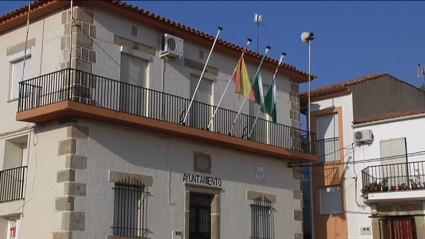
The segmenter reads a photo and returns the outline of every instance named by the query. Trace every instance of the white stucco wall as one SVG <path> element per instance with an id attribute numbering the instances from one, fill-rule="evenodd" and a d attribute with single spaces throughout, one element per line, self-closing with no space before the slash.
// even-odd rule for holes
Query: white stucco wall
<path id="1" fill-rule="evenodd" d="M 373 235 L 361 235 L 360 227 L 371 227 L 370 210 L 368 206 L 363 204 L 360 191 L 361 187 L 361 170 L 365 167 L 364 164 L 357 164 L 354 166 L 348 163 L 345 167 L 345 175 L 344 179 L 345 185 L 345 212 L 348 229 L 348 239 L 371 239 Z M 333 107 L 342 107 L 343 130 L 344 150 L 342 150 L 340 154 L 344 153 L 344 162 L 353 162 L 353 157 L 356 157 L 356 159 L 362 155 L 362 149 L 351 145 L 354 143 L 353 138 L 353 130 L 352 125 L 353 119 L 352 98 L 351 94 L 336 97 L 312 102 L 312 112 Z M 328 127 L 325 125 L 318 125 L 318 127 Z M 353 147 L 355 147 L 354 155 L 353 152 Z M 356 181 L 357 183 L 357 189 L 356 186 Z"/>
<path id="2" fill-rule="evenodd" d="M 35 38 L 35 45 L 31 50 L 30 78 L 58 70 L 60 61 L 62 56 L 61 45 L 61 37 L 65 33 L 61 24 L 61 13 L 58 11 L 48 15 L 43 18 L 31 21 L 29 26 L 28 39 Z M 0 77 L 0 108 L 2 112 L 0 119 L 0 134 L 22 128 L 27 126 L 28 124 L 24 122 L 18 122 L 15 120 L 18 104 L 17 100 L 10 101 L 11 77 L 11 64 L 7 55 L 7 48 L 26 41 L 27 28 L 25 23 L 20 26 L 0 34 L 0 42 L 2 42 L 2 47 L 0 47 L 0 64 L 2 67 L 2 73 Z"/>
<path id="3" fill-rule="evenodd" d="M 171 230 L 184 230 L 183 188 L 182 173 L 193 173 L 193 151 L 198 151 L 212 155 L 213 164 L 213 176 L 223 179 L 223 191 L 221 197 L 221 238 L 239 237 L 250 237 L 250 202 L 246 198 L 246 189 L 276 194 L 277 198 L 275 217 L 275 238 L 289 238 L 301 231 L 301 223 L 294 220 L 294 209 L 301 210 L 300 201 L 293 199 L 293 190 L 299 190 L 299 181 L 292 179 L 292 170 L 286 167 L 287 162 L 198 144 L 177 139 L 170 139 L 139 132 L 90 123 L 86 123 L 90 128 L 90 138 L 87 144 L 78 144 L 78 154 L 86 156 L 90 159 L 87 171 L 77 171 L 77 178 L 88 185 L 87 197 L 77 197 L 75 204 L 76 212 L 86 211 L 86 232 L 75 232 L 78 238 L 102 238 L 111 233 L 113 196 L 112 183 L 108 182 L 108 170 L 125 171 L 153 175 L 154 184 L 150 191 L 153 197 L 150 201 L 148 228 L 155 233 L 150 238 L 165 238 L 170 236 Z M 66 129 L 58 126 L 46 125 L 34 132 L 28 142 L 29 151 L 28 170 L 25 201 L 0 204 L 0 216 L 11 215 L 22 213 L 20 238 L 51 238 L 54 231 L 60 231 L 62 214 L 55 211 L 55 197 L 64 196 L 64 183 L 56 183 L 57 171 L 63 169 L 65 156 L 58 156 L 57 142 L 66 139 Z M 97 39 L 94 40 L 93 49 L 96 53 L 96 62 L 93 66 L 93 73 L 114 79 L 119 80 L 120 46 L 113 44 L 114 33 L 123 37 L 152 46 L 159 50 L 159 38 L 162 33 L 95 9 L 94 14 L 94 24 L 97 28 Z M 61 39 L 64 34 L 64 28 L 61 22 L 61 11 L 57 11 L 30 23 L 28 39 L 35 38 L 36 44 L 31 50 L 31 78 L 58 70 L 63 57 L 61 49 Z M 15 120 L 19 101 L 9 101 L 10 79 L 10 63 L 6 53 L 7 47 L 12 46 L 25 41 L 26 25 L 24 24 L 0 35 L 0 40 L 4 47 L 0 48 L 0 63 L 3 67 L 3 72 L 0 78 L 0 108 L 2 112 L 0 119 L 0 135 L 33 125 Z M 189 98 L 189 81 L 192 70 L 184 66 L 184 60 L 180 59 L 166 64 L 164 92 Z M 237 63 L 237 59 L 213 53 L 209 64 L 220 69 L 213 88 L 215 105 L 217 104 L 224 88 Z M 289 114 L 290 105 L 289 96 L 290 84 L 289 79 L 279 76 L 277 86 L 279 123 L 291 125 Z M 149 65 L 149 77 L 150 87 L 159 91 L 162 87 L 161 77 L 162 63 L 157 51 Z M 210 49 L 185 41 L 185 57 L 200 62 L 204 62 Z M 234 92 L 234 84 L 232 83 L 221 106 L 225 108 L 237 111 L 242 100 Z M 255 183 L 255 166 L 265 166 L 267 180 L 265 184 Z M 14 138 L 17 134 L 0 136 L 0 171 L 3 164 L 5 140 Z M 262 70 L 263 82 L 267 85 L 271 82 L 273 72 Z M 139 37 L 132 37 L 131 32 L 131 24 L 138 27 Z M 174 204 L 170 205 L 168 201 L 168 176 L 171 181 L 171 200 Z M 247 102 L 243 113 L 257 114 L 256 110 L 250 110 Z M 248 65 L 250 76 L 254 76 L 256 66 Z M 204 51 L 204 60 L 197 58 L 199 49 Z"/>
<path id="4" fill-rule="evenodd" d="M 60 230 L 61 224 L 61 214 L 55 211 L 55 197 L 63 195 L 64 185 L 56 183 L 57 171 L 59 166 L 64 167 L 65 156 L 58 156 L 58 141 L 66 138 L 66 128 L 60 127 L 51 124 L 43 127 L 37 127 L 35 131 L 28 135 L 29 155 L 25 192 L 25 200 L 21 200 L 4 203 L 0 203 L 0 217 L 8 218 L 9 216 L 21 215 L 19 234 L 20 239 L 32 238 L 36 239 L 47 238 L 52 238 L 52 232 Z M 4 234 L 5 227 L 0 227 L 0 235 Z M 4 145 L 4 140 L 0 140 L 0 145 Z"/>
<path id="5" fill-rule="evenodd" d="M 407 152 L 411 153 L 419 151 L 423 151 L 423 141 L 421 137 L 425 132 L 425 127 L 422 127 L 425 121 L 424 115 L 410 119 L 406 118 L 399 118 L 395 120 L 387 121 L 378 121 L 371 124 L 355 125 L 353 131 L 367 130 L 372 130 L 374 137 L 373 143 L 369 145 L 356 146 L 354 154 L 354 160 L 358 161 L 370 159 L 376 159 L 380 158 L 380 141 L 385 140 L 406 137 L 407 143 Z M 380 165 L 381 161 L 365 163 L 357 163 L 353 168 L 352 164 L 346 172 L 347 185 L 351 177 L 355 177 L 354 170 L 356 171 L 358 179 L 357 182 L 357 193 L 354 192 L 354 187 L 348 188 L 347 195 L 347 204 L 353 210 L 359 214 L 350 216 L 348 220 L 351 231 L 355 236 L 355 232 L 359 233 L 359 227 L 365 225 L 365 222 L 368 222 L 370 227 L 370 220 L 367 215 L 363 215 L 364 212 L 369 213 L 370 211 L 369 207 L 363 204 L 360 191 L 362 187 L 361 176 L 361 170 L 369 166 Z M 423 157 L 421 156 L 408 157 L 409 162 L 423 161 Z M 358 238 L 373 238 L 370 236 L 368 237 L 364 236 Z M 356 205 L 356 200 L 361 205 L 360 207 Z M 366 210 L 362 210 L 364 206 Z"/>
<path id="6" fill-rule="evenodd" d="M 161 91 L 163 86 L 164 92 L 190 99 L 190 74 L 194 72 L 200 73 L 202 72 L 184 66 L 184 58 L 165 61 L 164 83 L 161 78 L 162 72 L 162 61 L 159 57 L 160 43 L 160 36 L 167 32 L 161 32 L 140 24 L 98 9 L 94 9 L 94 24 L 97 29 L 97 39 L 94 39 L 94 45 L 93 50 L 96 51 L 97 62 L 93 66 L 93 73 L 106 77 L 119 80 L 120 76 L 120 46 L 114 44 L 114 34 L 127 39 L 154 47 L 156 50 L 156 55 L 151 57 L 148 68 L 148 76 L 149 88 Z M 214 78 L 213 91 L 213 104 L 217 105 L 230 77 L 234 70 L 237 63 L 238 59 L 229 57 L 221 53 L 213 51 L 210 59 L 208 65 L 218 68 L 218 76 L 211 76 Z M 278 122 L 287 125 L 291 125 L 291 121 L 289 116 L 290 104 L 289 96 L 290 86 L 289 78 L 279 75 L 277 82 L 278 118 Z M 184 43 L 184 57 L 204 64 L 211 48 L 206 48 L 195 44 L 186 40 Z M 237 112 L 244 98 L 234 92 L 236 85 L 232 82 L 220 106 Z M 256 115 L 259 108 L 258 104 L 255 107 L 247 101 L 244 106 L 242 113 Z M 272 79 L 273 72 L 264 69 L 262 72 L 263 83 L 269 85 Z M 246 64 L 251 78 L 253 78 L 257 67 L 256 65 Z M 138 28 L 138 36 L 133 36 L 131 33 L 132 25 Z M 199 50 L 204 51 L 204 59 L 199 59 Z M 242 45 L 246 42 L 241 42 L 236 44 Z"/>
<path id="7" fill-rule="evenodd" d="M 172 230 L 184 231 L 184 190 L 183 173 L 202 174 L 193 170 L 193 152 L 196 151 L 212 155 L 212 173 L 208 176 L 222 178 L 221 207 L 221 238 L 249 238 L 251 231 L 250 200 L 246 199 L 246 190 L 252 190 L 276 195 L 275 211 L 275 238 L 293 238 L 295 233 L 301 231 L 301 223 L 294 220 L 294 209 L 301 210 L 300 200 L 293 199 L 293 190 L 299 190 L 299 180 L 292 180 L 292 169 L 287 168 L 287 162 L 210 146 L 180 139 L 175 139 L 139 131 L 126 129 L 109 125 L 89 122 L 83 122 L 89 129 L 89 140 L 77 141 L 77 153 L 88 158 L 88 166 L 86 171 L 77 170 L 76 181 L 87 184 L 87 197 L 77 197 L 75 203 L 75 211 L 86 212 L 86 230 L 82 232 L 74 232 L 77 238 L 104 238 L 112 233 L 111 227 L 113 222 L 113 183 L 108 181 L 108 171 L 112 170 L 149 175 L 153 176 L 153 186 L 148 189 L 151 194 L 148 200 L 148 228 L 153 233 L 148 236 L 153 238 L 169 238 Z M 264 166 L 266 173 L 266 183 L 255 182 L 255 166 Z M 170 192 L 171 202 L 167 199 Z"/>

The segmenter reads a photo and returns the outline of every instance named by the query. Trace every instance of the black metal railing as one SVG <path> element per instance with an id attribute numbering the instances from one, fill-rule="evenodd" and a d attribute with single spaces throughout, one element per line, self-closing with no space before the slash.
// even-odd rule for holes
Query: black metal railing
<path id="1" fill-rule="evenodd" d="M 425 189 L 425 161 L 421 161 L 417 162 L 413 162 L 392 164 L 371 166 L 367 167 L 362 170 L 362 180 L 364 193 L 370 192 L 383 191 L 391 191 L 413 189 Z"/>
<path id="2" fill-rule="evenodd" d="M 249 238 L 256 239 L 274 239 L 274 224 L 273 203 L 266 198 L 259 196 L 256 200 L 252 200 L 251 205 L 251 237 Z"/>
<path id="3" fill-rule="evenodd" d="M 27 166 L 22 166 L 24 167 L 19 167 L 0 171 L 0 203 L 23 199 L 24 199 L 25 185 Z"/>
<path id="4" fill-rule="evenodd" d="M 318 161 L 323 163 L 328 162 L 340 161 L 340 153 L 339 137 L 335 137 L 333 138 L 328 138 L 324 139 L 316 140 L 316 147 L 318 159 Z"/>
<path id="5" fill-rule="evenodd" d="M 18 112 L 24 111 L 66 100 L 69 100 L 112 110 L 173 123 L 181 124 L 184 113 L 190 102 L 189 99 L 134 85 L 73 69 L 65 69 L 20 82 Z M 315 142 L 315 135 L 307 131 L 261 119 L 258 119 L 250 140 L 278 147 L 315 154 L 315 145 L 309 142 Z M 185 125 L 201 129 L 206 129 L 213 112 L 216 106 L 194 101 L 190 111 Z M 228 135 L 231 128 L 237 112 L 219 107 L 209 131 Z M 254 123 L 255 117 L 241 113 L 234 128 L 232 135 L 236 137 L 247 138 L 249 128 Z"/>

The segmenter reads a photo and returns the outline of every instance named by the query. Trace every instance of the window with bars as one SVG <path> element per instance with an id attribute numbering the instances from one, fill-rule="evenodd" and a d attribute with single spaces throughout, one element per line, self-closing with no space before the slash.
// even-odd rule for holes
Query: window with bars
<path id="1" fill-rule="evenodd" d="M 274 239 L 274 217 L 273 213 L 274 211 L 273 207 L 273 203 L 266 198 L 259 197 L 251 201 L 251 237 L 249 238 L 256 239 Z"/>
<path id="2" fill-rule="evenodd" d="M 147 230 L 146 224 L 147 200 L 147 196 L 145 190 L 146 189 L 144 185 L 137 186 L 133 185 L 119 184 L 115 184 L 114 191 L 114 217 L 113 224 L 112 228 L 114 236 L 127 237 L 132 237 L 145 238 Z"/>

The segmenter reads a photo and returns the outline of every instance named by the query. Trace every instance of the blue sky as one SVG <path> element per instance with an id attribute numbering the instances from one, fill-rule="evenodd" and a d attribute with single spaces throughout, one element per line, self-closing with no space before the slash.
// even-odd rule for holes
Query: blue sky
<path id="1" fill-rule="evenodd" d="M 312 44 L 312 73 L 317 74 L 319 78 L 312 82 L 312 88 L 323 86 L 378 72 L 387 72 L 396 77 L 419 87 L 424 82 L 423 78 L 417 78 L 416 68 L 418 63 L 425 63 L 425 33 L 424 29 L 425 21 L 425 2 L 411 1 L 370 1 L 366 2 L 334 1 L 240 1 L 233 2 L 213 1 L 131 1 L 132 4 L 215 36 L 218 25 L 223 27 L 220 38 L 239 45 L 244 45 L 248 37 L 254 39 L 249 49 L 256 50 L 257 26 L 254 22 L 254 13 L 263 15 L 263 21 L 260 26 L 260 53 L 264 52 L 266 45 L 271 45 L 269 56 L 278 59 L 282 51 L 288 54 L 284 61 L 304 71 L 308 71 L 308 45 L 300 41 L 300 36 L 303 31 L 310 31 L 315 33 L 316 38 Z M 12 2 L 0 1 L 0 16 L 28 3 L 28 1 L 16 1 Z M 307 90 L 307 84 L 303 84 L 301 90 Z"/>

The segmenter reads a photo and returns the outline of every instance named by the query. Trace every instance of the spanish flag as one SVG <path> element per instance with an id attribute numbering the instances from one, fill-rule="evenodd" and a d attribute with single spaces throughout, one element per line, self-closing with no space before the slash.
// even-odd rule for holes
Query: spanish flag
<path id="1" fill-rule="evenodd" d="M 251 88 L 252 83 L 250 79 L 244 59 L 244 52 L 239 60 L 237 65 L 232 75 L 231 79 L 236 82 L 236 85 L 235 92 L 239 94 L 243 95 L 251 100 L 255 100 L 254 92 L 252 90 L 252 86 Z"/>

